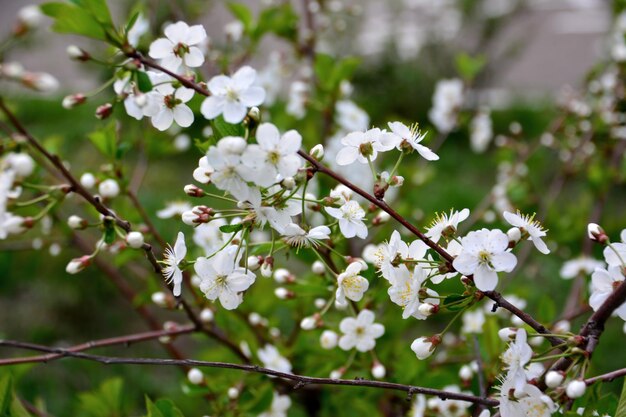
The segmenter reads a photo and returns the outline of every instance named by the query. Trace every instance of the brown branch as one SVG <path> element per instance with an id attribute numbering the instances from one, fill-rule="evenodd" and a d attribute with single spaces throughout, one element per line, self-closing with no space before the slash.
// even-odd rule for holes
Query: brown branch
<path id="1" fill-rule="evenodd" d="M 593 384 L 597 382 L 611 382 L 618 378 L 626 376 L 626 368 L 622 368 L 614 371 L 585 379 L 584 381 L 588 386 Z"/>
<path id="2" fill-rule="evenodd" d="M 64 349 L 73 352 L 79 352 L 96 348 L 117 345 L 123 345 L 127 346 L 134 343 L 156 339 L 165 336 L 173 336 L 195 332 L 197 329 L 192 325 L 186 325 L 170 330 L 160 330 L 133 334 L 91 341 L 70 347 Z M 51 353 L 49 354 L 27 357 L 0 359 L 0 366 L 14 365 L 19 364 L 41 362 L 45 363 L 63 356 L 57 353 Z"/>
<path id="3" fill-rule="evenodd" d="M 114 357 L 75 352 L 67 349 L 55 348 L 30 343 L 8 340 L 0 340 L 0 346 L 4 346 L 45 352 L 57 355 L 52 360 L 68 357 L 97 362 L 108 365 L 118 364 L 123 365 L 148 365 L 171 366 L 182 366 L 216 368 L 239 370 L 245 372 L 262 374 L 289 380 L 296 382 L 294 389 L 310 385 L 331 385 L 367 387 L 405 392 L 411 395 L 416 394 L 422 394 L 436 396 L 442 399 L 452 399 L 487 405 L 491 407 L 499 405 L 496 399 L 482 398 L 464 393 L 451 392 L 423 387 L 387 382 L 361 379 L 349 380 L 312 377 L 286 373 L 258 366 L 220 362 L 213 362 L 188 359 L 181 360 L 158 358 L 134 358 Z"/>

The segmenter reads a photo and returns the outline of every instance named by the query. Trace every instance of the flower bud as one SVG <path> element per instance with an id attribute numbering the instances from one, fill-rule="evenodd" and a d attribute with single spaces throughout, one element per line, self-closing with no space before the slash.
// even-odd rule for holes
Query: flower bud
<path id="1" fill-rule="evenodd" d="M 285 177 L 281 182 L 282 187 L 288 190 L 291 190 L 295 188 L 296 184 L 296 182 L 294 178 L 292 177 Z"/>
<path id="2" fill-rule="evenodd" d="M 460 368 L 459 373 L 459 378 L 463 381 L 469 381 L 472 377 L 474 373 L 472 369 L 469 365 L 464 365 Z"/>
<path id="3" fill-rule="evenodd" d="M 391 217 L 387 212 L 383 211 L 380 211 L 372 221 L 374 225 L 378 225 L 386 223 L 391 219 Z"/>
<path id="4" fill-rule="evenodd" d="M 326 300 L 322 298 L 318 298 L 314 300 L 314 304 L 317 309 L 322 309 L 326 304 Z"/>
<path id="5" fill-rule="evenodd" d="M 90 54 L 82 49 L 75 45 L 69 45 L 66 50 L 67 54 L 71 59 L 81 61 L 87 61 L 91 59 L 91 58 Z"/>
<path id="6" fill-rule="evenodd" d="M 266 278 L 270 278 L 273 274 L 273 262 L 267 262 L 267 257 L 265 261 L 262 265 L 260 269 L 261 275 Z"/>
<path id="7" fill-rule="evenodd" d="M 205 195 L 205 191 L 193 184 L 189 184 L 184 187 L 184 192 L 188 195 L 192 197 L 201 197 Z"/>
<path id="8" fill-rule="evenodd" d="M 190 383 L 196 385 L 200 385 L 204 380 L 204 376 L 202 372 L 202 371 L 197 368 L 192 368 L 187 372 L 187 377 Z"/>
<path id="9" fill-rule="evenodd" d="M 152 294 L 151 297 L 152 302 L 158 306 L 164 308 L 168 306 L 167 299 L 167 295 L 163 292 L 159 291 Z"/>
<path id="10" fill-rule="evenodd" d="M 301 320 L 300 325 L 301 329 L 306 330 L 311 330 L 315 328 L 317 324 L 317 321 L 315 317 L 311 316 L 307 317 L 306 317 Z"/>
<path id="11" fill-rule="evenodd" d="M 574 399 L 581 397 L 585 394 L 586 389 L 586 385 L 584 381 L 580 380 L 573 380 L 567 385 L 566 390 L 566 394 L 569 398 Z"/>
<path id="12" fill-rule="evenodd" d="M 57 79 L 51 75 L 46 73 L 29 73 L 20 81 L 26 86 L 41 92 L 51 92 L 57 90 L 59 86 L 59 83 Z"/>
<path id="13" fill-rule="evenodd" d="M 87 255 L 79 258 L 75 258 L 70 261 L 66 267 L 66 272 L 70 274 L 75 274 L 83 270 L 89 265 L 91 261 L 91 257 Z"/>
<path id="14" fill-rule="evenodd" d="M 547 373 L 545 377 L 545 381 L 546 385 L 550 388 L 555 388 L 559 386 L 563 381 L 564 379 L 564 375 L 562 372 L 558 371 L 554 371 L 552 370 Z"/>
<path id="15" fill-rule="evenodd" d="M 377 379 L 381 379 L 385 377 L 386 373 L 386 368 L 380 362 L 376 361 L 373 365 L 371 370 L 372 374 L 373 377 Z"/>
<path id="16" fill-rule="evenodd" d="M 88 222 L 80 217 L 75 215 L 71 215 L 68 219 L 67 222 L 68 226 L 72 229 L 76 230 L 80 230 L 86 228 L 88 224 Z"/>
<path id="17" fill-rule="evenodd" d="M 182 213 L 182 220 L 186 225 L 196 226 L 203 223 L 208 223 L 212 218 L 214 213 L 213 209 L 203 205 L 198 206 L 194 206 L 191 210 L 188 210 Z"/>
<path id="18" fill-rule="evenodd" d="M 259 256 L 249 256 L 247 260 L 247 268 L 251 271 L 255 271 L 259 269 L 261 265 L 261 260 Z"/>
<path id="19" fill-rule="evenodd" d="M 328 350 L 332 349 L 336 347 L 338 342 L 338 337 L 337 333 L 331 330 L 327 330 L 323 331 L 320 337 L 320 344 L 322 348 Z"/>
<path id="20" fill-rule="evenodd" d="M 438 310 L 438 306 L 428 303 L 423 303 L 418 307 L 418 311 L 423 315 L 425 316 L 429 316 L 437 312 Z"/>
<path id="21" fill-rule="evenodd" d="M 137 231 L 132 231 L 127 234 L 126 239 L 127 244 L 132 248 L 137 249 L 142 247 L 144 243 L 144 237 L 142 233 Z"/>
<path id="22" fill-rule="evenodd" d="M 559 321 L 553 325 L 552 330 L 553 333 L 565 333 L 570 331 L 571 329 L 571 325 L 570 321 L 566 320 L 561 320 Z"/>
<path id="23" fill-rule="evenodd" d="M 316 144 L 310 151 L 310 156 L 312 157 L 318 161 L 322 161 L 322 160 L 324 156 L 325 152 L 324 148 L 322 144 Z"/>
<path id="24" fill-rule="evenodd" d="M 75 107 L 85 102 L 87 98 L 83 94 L 79 93 L 75 94 L 74 94 L 66 96 L 62 101 L 62 106 L 66 109 L 70 109 Z"/>
<path id="25" fill-rule="evenodd" d="M 516 243 L 521 239 L 521 233 L 520 229 L 516 227 L 511 227 L 507 232 L 507 237 L 508 235 L 509 242 Z"/>
<path id="26" fill-rule="evenodd" d="M 113 109 L 113 105 L 110 103 L 106 103 L 102 105 L 97 107 L 95 114 L 96 118 L 103 120 L 109 117 L 112 113 Z"/>
<path id="27" fill-rule="evenodd" d="M 273 276 L 275 281 L 280 284 L 287 283 L 292 283 L 295 281 L 295 277 L 287 269 L 283 268 L 279 268 L 274 272 Z"/>
<path id="28" fill-rule="evenodd" d="M 141 108 L 145 106 L 147 103 L 147 98 L 146 94 L 135 94 L 134 97 L 134 101 L 137 106 Z"/>
<path id="29" fill-rule="evenodd" d="M 90 173 L 87 172 L 82 175 L 80 179 L 80 182 L 82 186 L 88 189 L 90 189 L 94 187 L 96 183 L 96 179 L 94 175 Z"/>
<path id="30" fill-rule="evenodd" d="M 596 241 L 602 244 L 608 243 L 608 237 L 605 232 L 603 228 L 597 224 L 593 223 L 589 223 L 587 227 L 588 236 L 590 240 Z"/>
<path id="31" fill-rule="evenodd" d="M 238 398 L 240 393 L 239 389 L 235 387 L 232 387 L 228 389 L 227 394 L 229 398 L 233 400 Z"/>
<path id="32" fill-rule="evenodd" d="M 295 296 L 293 292 L 288 290 L 284 287 L 280 287 L 275 289 L 274 293 L 277 298 L 282 299 L 287 299 L 292 298 Z"/>
<path id="33" fill-rule="evenodd" d="M 261 325 L 263 321 L 263 317 L 259 314 L 255 312 L 253 312 L 248 315 L 248 322 L 253 326 L 257 326 Z"/>
<path id="34" fill-rule="evenodd" d="M 507 328 L 503 328 L 498 331 L 498 335 L 503 342 L 507 343 L 515 339 L 517 330 L 516 328 L 506 327 Z"/>
<path id="35" fill-rule="evenodd" d="M 334 370 L 329 374 L 330 379 L 341 379 L 345 371 L 343 368 L 339 368 L 341 369 Z"/>
<path id="36" fill-rule="evenodd" d="M 411 349 L 416 355 L 418 359 L 423 360 L 431 356 L 435 349 L 437 344 L 441 343 L 441 339 L 438 335 L 430 337 L 422 337 L 415 339 L 411 345 Z"/>
<path id="37" fill-rule="evenodd" d="M 313 273 L 319 275 L 324 275 L 326 270 L 325 265 L 320 261 L 318 260 L 313 263 L 311 268 Z"/>
<path id="38" fill-rule="evenodd" d="M 31 175 L 35 168 L 35 163 L 33 159 L 28 154 L 24 153 L 9 153 L 4 156 L 4 163 L 12 169 L 17 177 L 21 178 L 25 178 Z"/>
<path id="39" fill-rule="evenodd" d="M 117 182 L 113 179 L 106 179 L 99 184 L 98 189 L 100 195 L 105 198 L 113 198 L 119 195 L 120 191 L 120 188 Z"/>
<path id="40" fill-rule="evenodd" d="M 204 308 L 200 313 L 199 317 L 202 322 L 204 323 L 208 323 L 212 322 L 214 318 L 214 314 L 212 310 L 209 308 Z"/>

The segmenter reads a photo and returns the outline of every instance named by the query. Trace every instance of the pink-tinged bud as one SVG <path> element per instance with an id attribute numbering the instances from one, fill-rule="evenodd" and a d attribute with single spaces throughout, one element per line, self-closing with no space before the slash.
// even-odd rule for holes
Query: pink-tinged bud
<path id="1" fill-rule="evenodd" d="M 84 229 L 88 226 L 88 222 L 84 219 L 80 217 L 75 215 L 72 215 L 68 218 L 67 223 L 69 227 L 76 230 L 80 230 Z"/>
<path id="2" fill-rule="evenodd" d="M 184 187 L 184 189 L 185 193 L 190 196 L 193 197 L 201 197 L 205 195 L 205 191 L 193 184 L 189 184 Z"/>
<path id="3" fill-rule="evenodd" d="M 389 185 L 392 187 L 399 187 L 403 185 L 404 181 L 404 177 L 402 176 L 393 175 L 389 180 Z"/>
<path id="4" fill-rule="evenodd" d="M 91 257 L 89 255 L 85 255 L 85 256 L 78 258 L 73 259 L 67 264 L 66 268 L 66 272 L 70 274 L 75 274 L 83 270 L 89 265 L 91 261 Z"/>
<path id="5" fill-rule="evenodd" d="M 108 118 L 112 113 L 113 108 L 112 104 L 108 103 L 106 103 L 96 108 L 95 117 L 101 120 Z"/>
<path id="6" fill-rule="evenodd" d="M 603 228 L 597 224 L 593 223 L 589 223 L 587 227 L 588 235 L 589 239 L 599 242 L 601 244 L 606 244 L 609 240 L 609 239 Z"/>
<path id="7" fill-rule="evenodd" d="M 418 308 L 418 310 L 421 314 L 425 316 L 429 316 L 438 312 L 439 310 L 439 306 L 428 303 L 422 303 Z"/>
<path id="8" fill-rule="evenodd" d="M 276 288 L 274 292 L 276 297 L 283 300 L 287 299 L 291 299 L 295 298 L 295 293 L 283 287 L 278 287 L 280 288 Z"/>
<path id="9" fill-rule="evenodd" d="M 76 93 L 78 94 L 69 95 L 64 98 L 62 102 L 62 106 L 66 109 L 70 109 L 82 104 L 86 101 L 87 97 L 80 93 Z"/>
<path id="10" fill-rule="evenodd" d="M 422 337 L 415 339 L 411 345 L 411 349 L 416 355 L 418 359 L 423 360 L 431 356 L 436 348 L 437 345 L 441 343 L 441 337 L 437 335 L 430 337 Z"/>
<path id="11" fill-rule="evenodd" d="M 83 61 L 87 61 L 91 59 L 91 55 L 82 49 L 74 45 L 71 45 L 67 47 L 66 51 L 69 57 L 74 60 Z"/>
<path id="12" fill-rule="evenodd" d="M 208 223 L 212 218 L 214 213 L 213 209 L 206 206 L 196 206 L 189 210 L 183 212 L 182 217 L 183 222 L 188 225 L 195 226 L 204 223 Z"/>

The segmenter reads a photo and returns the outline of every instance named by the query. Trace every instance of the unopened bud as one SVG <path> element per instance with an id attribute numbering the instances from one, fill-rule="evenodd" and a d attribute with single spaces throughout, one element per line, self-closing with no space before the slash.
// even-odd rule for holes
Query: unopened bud
<path id="1" fill-rule="evenodd" d="M 605 232 L 603 228 L 597 224 L 593 223 L 589 223 L 587 227 L 588 235 L 589 239 L 599 242 L 600 244 L 604 244 L 608 242 L 608 237 Z"/>
<path id="2" fill-rule="evenodd" d="M 545 377 L 545 381 L 546 385 L 550 388 L 555 388 L 559 386 L 563 381 L 564 379 L 564 375 L 562 372 L 558 371 L 554 371 L 552 370 L 547 373 Z"/>
<path id="3" fill-rule="evenodd" d="M 95 117 L 101 120 L 108 118 L 112 113 L 113 108 L 112 104 L 108 103 L 106 103 L 96 108 Z"/>
<path id="4" fill-rule="evenodd" d="M 313 147 L 310 151 L 310 153 L 311 157 L 312 157 L 318 161 L 322 161 L 322 160 L 324 156 L 325 152 L 324 148 L 322 144 L 318 144 Z"/>
<path id="5" fill-rule="evenodd" d="M 581 380 L 573 380 L 567 385 L 566 389 L 566 393 L 569 398 L 574 399 L 581 397 L 585 394 L 586 388 L 586 383 Z"/>
<path id="6" fill-rule="evenodd" d="M 498 335 L 499 337 L 502 341 L 507 343 L 515 339 L 517 331 L 517 329 L 515 328 L 507 327 L 498 331 Z"/>
<path id="7" fill-rule="evenodd" d="M 380 362 L 376 361 L 373 365 L 371 370 L 372 374 L 373 377 L 377 379 L 381 379 L 385 377 L 386 373 L 386 368 Z"/>
<path id="8" fill-rule="evenodd" d="M 205 194 L 204 190 L 193 184 L 189 184 L 184 187 L 184 189 L 185 193 L 190 196 L 193 197 L 201 197 L 205 195 Z"/>
<path id="9" fill-rule="evenodd" d="M 73 229 L 78 230 L 84 229 L 88 226 L 88 222 L 84 219 L 80 217 L 75 215 L 72 215 L 68 218 L 67 222 L 68 226 Z"/>
<path id="10" fill-rule="evenodd" d="M 163 292 L 159 291 L 152 294 L 151 297 L 152 302 L 158 306 L 164 308 L 168 306 L 167 297 L 167 295 Z"/>
<path id="11" fill-rule="evenodd" d="M 247 268 L 252 271 L 255 271 L 259 269 L 261 265 L 262 257 L 261 260 L 259 256 L 249 256 L 247 260 Z"/>
<path id="12" fill-rule="evenodd" d="M 214 318 L 214 314 L 212 310 L 209 308 L 204 308 L 200 313 L 199 317 L 202 322 L 204 323 L 208 323 L 212 322 Z"/>
<path id="13" fill-rule="evenodd" d="M 307 317 L 306 317 L 301 320 L 300 325 L 301 329 L 306 330 L 311 330 L 315 328 L 317 324 L 317 321 L 315 317 L 311 316 Z"/>
<path id="14" fill-rule="evenodd" d="M 324 264 L 320 261 L 318 260 L 313 263 L 311 268 L 313 273 L 319 275 L 324 275 L 326 270 L 326 268 Z"/>
<path id="15" fill-rule="evenodd" d="M 127 244 L 132 248 L 136 249 L 141 248 L 144 244 L 144 237 L 142 233 L 137 231 L 132 231 L 127 234 L 126 239 Z"/>
<path id="16" fill-rule="evenodd" d="M 293 276 L 287 269 L 283 268 L 279 268 L 274 272 L 273 276 L 275 281 L 280 284 L 283 284 L 287 282 L 291 282 L 295 281 Z"/>
<path id="17" fill-rule="evenodd" d="M 202 371 L 197 368 L 193 368 L 188 371 L 187 376 L 188 379 L 190 383 L 196 385 L 200 385 L 204 380 L 204 376 L 202 372 Z"/>
<path id="18" fill-rule="evenodd" d="M 71 45 L 67 47 L 66 51 L 69 57 L 74 60 L 83 61 L 87 61 L 91 58 L 90 54 L 75 45 Z"/>
<path id="19" fill-rule="evenodd" d="M 294 298 L 295 294 L 291 291 L 290 291 L 283 287 L 280 287 L 275 289 L 274 293 L 277 298 L 282 299 L 287 299 Z"/>
<path id="20" fill-rule="evenodd" d="M 75 258 L 70 261 L 66 267 L 66 272 L 70 274 L 75 274 L 83 270 L 89 265 L 91 261 L 91 257 L 87 255 L 79 258 Z"/>
<path id="21" fill-rule="evenodd" d="M 428 303 L 423 303 L 418 307 L 418 311 L 423 315 L 425 316 L 429 316 L 435 313 L 439 310 L 439 306 Z"/>
<path id="22" fill-rule="evenodd" d="M 509 242 L 518 243 L 521 238 L 521 232 L 519 228 L 515 227 L 508 229 L 507 234 Z"/>
<path id="23" fill-rule="evenodd" d="M 281 184 L 284 188 L 288 190 L 292 190 L 296 186 L 296 182 L 294 178 L 292 177 L 285 177 L 281 182 Z"/>
<path id="24" fill-rule="evenodd" d="M 322 348 L 328 350 L 332 349 L 336 347 L 338 342 L 338 334 L 335 332 L 331 330 L 327 330 L 323 331 L 320 337 L 320 344 Z"/>
<path id="25" fill-rule="evenodd" d="M 464 365 L 460 368 L 459 373 L 459 378 L 463 381 L 467 381 L 471 379 L 474 373 L 473 369 L 468 365 Z"/>
<path id="26" fill-rule="evenodd" d="M 199 205 L 201 206 L 196 206 L 191 209 L 186 211 L 182 213 L 182 220 L 186 225 L 196 226 L 203 223 L 208 223 L 212 218 L 214 213 L 213 209 L 203 205 Z"/>
<path id="27" fill-rule="evenodd" d="M 74 94 L 66 96 L 62 101 L 62 106 L 66 109 L 70 109 L 75 107 L 85 102 L 87 98 L 83 94 L 77 93 L 78 94 Z"/>
<path id="28" fill-rule="evenodd" d="M 85 173 L 81 176 L 80 181 L 81 185 L 86 188 L 90 189 L 94 187 L 96 183 L 96 179 L 94 175 L 90 173 Z"/>
<path id="29" fill-rule="evenodd" d="M 235 387 L 232 387 L 228 389 L 227 394 L 229 398 L 233 400 L 238 398 L 240 393 L 239 389 Z"/>

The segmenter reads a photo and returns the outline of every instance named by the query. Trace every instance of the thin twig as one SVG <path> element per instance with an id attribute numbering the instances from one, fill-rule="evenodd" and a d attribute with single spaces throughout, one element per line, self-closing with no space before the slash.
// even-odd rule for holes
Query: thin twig
<path id="1" fill-rule="evenodd" d="M 254 365 L 249 365 L 220 362 L 215 362 L 186 359 L 181 360 L 158 358 L 131 358 L 104 356 L 71 351 L 67 349 L 55 348 L 29 343 L 10 340 L 0 340 L 0 346 L 4 346 L 44 352 L 55 354 L 54 360 L 65 357 L 69 357 L 102 363 L 108 365 L 120 364 L 127 365 L 144 365 L 177 366 L 185 365 L 192 367 L 200 367 L 230 369 L 267 375 L 293 381 L 300 387 L 310 385 L 332 385 L 368 387 L 406 392 L 412 394 L 421 394 L 437 396 L 442 399 L 452 399 L 487 405 L 493 407 L 498 405 L 498 401 L 493 399 L 476 397 L 478 396 L 423 387 L 387 382 L 361 379 L 349 380 L 312 377 L 286 373 Z"/>

